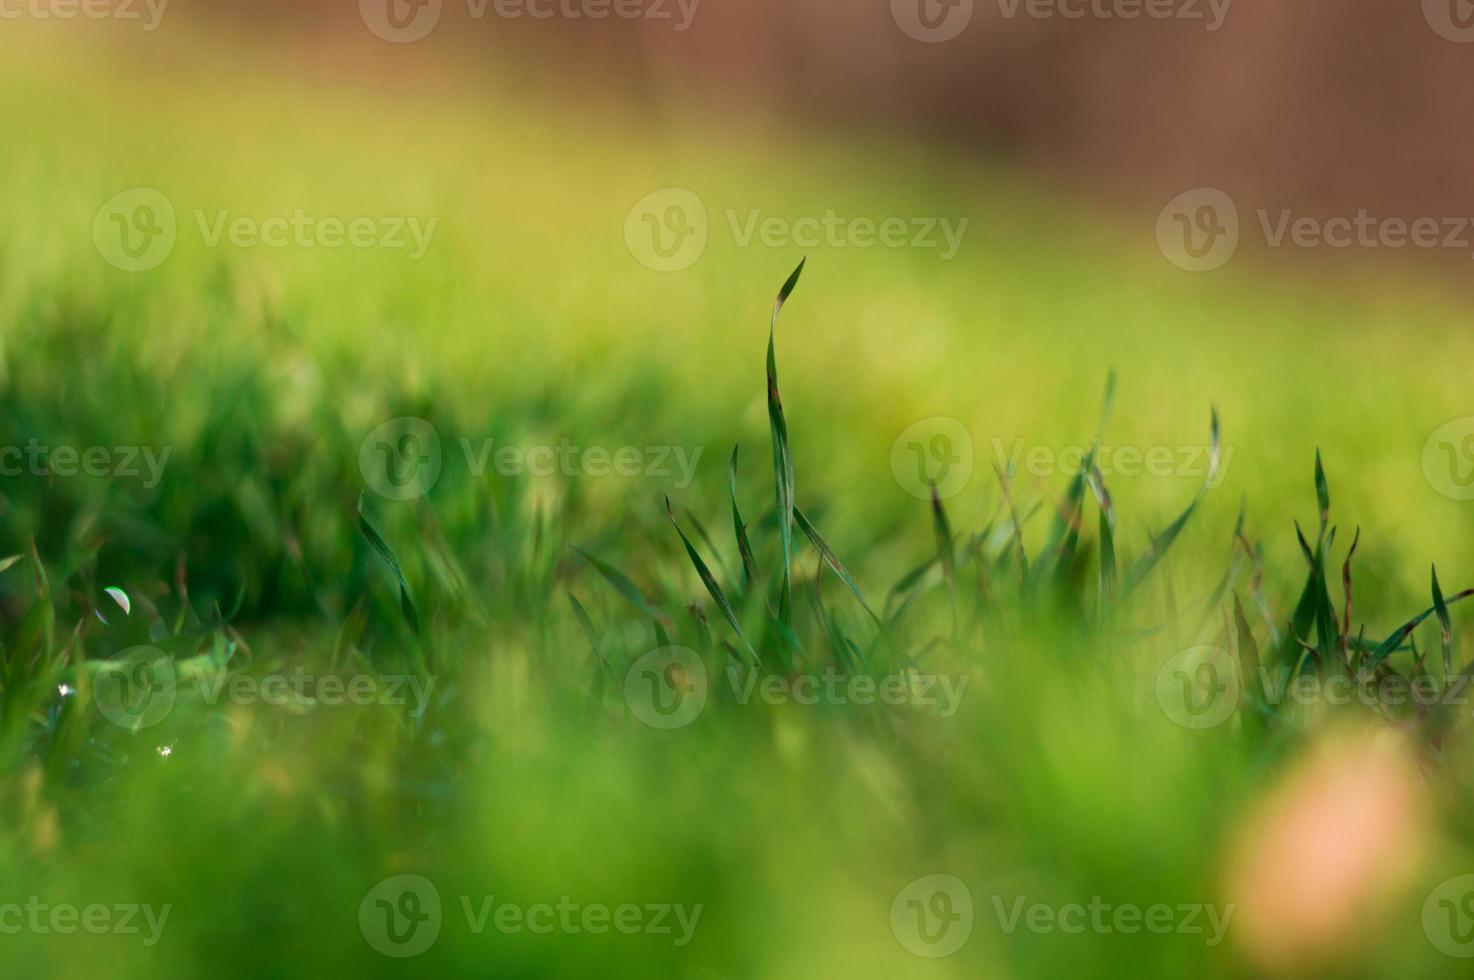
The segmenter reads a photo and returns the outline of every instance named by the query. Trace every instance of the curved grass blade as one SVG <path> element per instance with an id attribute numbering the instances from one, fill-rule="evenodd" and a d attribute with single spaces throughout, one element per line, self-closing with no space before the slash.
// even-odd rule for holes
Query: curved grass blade
<path id="1" fill-rule="evenodd" d="M 1063 498 L 1055 504 L 1055 514 L 1044 546 L 1033 570 L 1032 583 L 1041 582 L 1051 570 L 1060 578 L 1067 575 L 1078 545 L 1086 483 L 1085 473 L 1094 466 L 1095 448 L 1094 445 L 1082 462 L 1082 469 L 1073 475 Z"/>
<path id="2" fill-rule="evenodd" d="M 892 586 L 885 603 L 885 621 L 889 624 L 894 624 L 900 614 L 915 596 L 912 591 L 927 575 L 939 560 L 934 553 L 922 563 L 909 571 Z M 898 600 L 903 600 L 901 604 L 897 605 Z"/>
<path id="3" fill-rule="evenodd" d="M 1108 604 L 1114 600 L 1117 587 L 1117 568 L 1114 536 L 1115 516 L 1113 501 L 1104 484 L 1103 475 L 1096 465 L 1089 482 L 1099 510 L 1098 530 L 1101 551 L 1099 561 L 1099 595 L 1102 603 Z"/>
<path id="4" fill-rule="evenodd" d="M 857 600 L 862 608 L 878 626 L 883 627 L 883 623 L 867 602 L 859 586 L 832 549 L 800 509 L 795 508 L 795 521 L 826 562 Z"/>
<path id="5" fill-rule="evenodd" d="M 960 625 L 958 611 L 955 577 L 956 561 L 951 528 L 934 481 L 931 485 L 931 499 L 934 533 L 936 541 L 938 558 L 948 590 L 952 616 L 953 636 L 957 635 Z"/>
<path id="6" fill-rule="evenodd" d="M 995 463 L 995 470 L 1009 513 L 1022 578 L 1026 581 L 1029 573 L 1029 564 L 1023 538 L 1022 525 L 1012 491 L 1012 475 Z"/>
<path id="7" fill-rule="evenodd" d="M 1334 663 L 1333 656 L 1337 653 L 1339 645 L 1339 633 L 1336 613 L 1329 591 L 1325 572 L 1326 554 L 1334 537 L 1334 528 L 1317 550 L 1315 578 L 1316 588 L 1316 611 L 1317 647 L 1323 663 Z"/>
<path id="8" fill-rule="evenodd" d="M 853 664 L 845 664 L 850 657 L 850 648 L 853 644 L 844 633 L 835 615 L 826 607 L 823 597 L 823 575 L 825 559 L 821 557 L 814 574 L 811 595 L 815 620 L 821 627 L 830 648 L 831 658 L 836 666 L 843 670 L 853 669 Z"/>
<path id="9" fill-rule="evenodd" d="M 938 558 L 945 577 L 950 587 L 955 575 L 955 553 L 951 528 L 935 484 L 930 485 L 930 496 L 933 519 L 933 526 Z"/>
<path id="10" fill-rule="evenodd" d="M 1317 447 L 1315 459 L 1315 483 L 1317 498 L 1320 514 L 1320 526 L 1323 534 L 1329 521 L 1330 499 L 1328 484 L 1322 462 L 1321 451 Z"/>
<path id="11" fill-rule="evenodd" d="M 1236 591 L 1233 596 L 1234 619 L 1242 683 L 1254 697 L 1262 701 L 1264 697 L 1260 675 L 1260 657 L 1258 648 Z"/>
<path id="12" fill-rule="evenodd" d="M 1315 561 L 1314 552 L 1303 532 L 1297 520 L 1293 522 L 1296 533 L 1297 542 L 1308 565 L 1314 567 Z"/>
<path id="13" fill-rule="evenodd" d="M 728 482 L 734 532 L 737 542 L 742 563 L 745 587 L 751 589 L 756 572 L 755 562 L 747 532 L 747 528 L 741 516 L 737 501 L 736 489 L 737 483 L 736 478 L 739 447 L 735 445 L 729 462 Z"/>
<path id="14" fill-rule="evenodd" d="M 389 567 L 398 583 L 402 612 L 415 635 L 420 636 L 420 619 L 399 561 L 392 550 L 367 518 L 364 507 L 365 495 L 361 492 L 357 504 L 358 520 L 360 532 L 380 557 Z"/>
<path id="15" fill-rule="evenodd" d="M 1447 605 L 1438 581 L 1435 564 L 1432 568 L 1431 582 L 1432 601 L 1440 627 L 1445 684 L 1453 677 L 1453 663 L 1451 629 L 1451 623 Z"/>
<path id="16" fill-rule="evenodd" d="M 1042 580 L 1046 572 L 1053 571 L 1056 585 L 1063 585 L 1073 566 L 1078 548 L 1083 521 L 1083 512 L 1086 489 L 1098 457 L 1105 427 L 1114 402 L 1116 378 L 1113 370 L 1108 373 L 1096 434 L 1078 469 L 1073 475 L 1063 500 L 1056 505 L 1056 512 L 1035 572 L 1035 582 Z"/>
<path id="17" fill-rule="evenodd" d="M 573 593 L 569 591 L 568 596 L 574 612 L 589 642 L 596 662 L 607 672 L 609 679 L 618 684 L 619 679 L 612 666 L 604 656 L 601 647 L 600 637 L 587 612 L 581 603 Z M 602 683 L 600 686 L 602 694 Z"/>
<path id="18" fill-rule="evenodd" d="M 723 575 L 729 579 L 733 578 L 730 567 L 713 539 L 699 518 L 694 512 L 687 508 L 686 516 L 692 525 L 699 540 L 716 556 L 716 560 Z"/>
<path id="19" fill-rule="evenodd" d="M 796 287 L 806 263 L 806 257 L 787 279 L 776 298 L 772 312 L 766 365 L 767 381 L 767 401 L 772 441 L 777 510 L 783 562 L 783 575 L 779 614 L 785 625 L 792 625 L 792 598 L 791 594 L 793 546 L 794 470 L 787 427 L 783 412 L 777 374 L 775 348 L 776 323 L 783 306 Z"/>
<path id="20" fill-rule="evenodd" d="M 755 663 L 760 663 L 759 658 L 744 634 L 735 611 L 708 567 L 677 522 L 668 498 L 666 498 L 666 515 L 680 537 L 690 559 L 710 596 L 720 609 L 738 637 L 747 653 Z"/>
<path id="21" fill-rule="evenodd" d="M 1341 635 L 1341 649 L 1343 660 L 1351 664 L 1349 649 L 1353 610 L 1353 592 L 1352 561 L 1359 545 L 1360 527 L 1355 530 L 1353 542 L 1343 563 L 1342 575 L 1344 602 L 1344 611 Z"/>
<path id="22" fill-rule="evenodd" d="M 693 603 L 686 608 L 693 622 L 699 638 L 702 652 L 710 652 L 712 645 L 710 629 L 708 619 L 699 604 Z"/>
<path id="23" fill-rule="evenodd" d="M 1434 615 L 1438 609 L 1434 607 L 1426 610 L 1397 629 L 1372 651 L 1368 658 L 1366 667 L 1371 668 L 1379 665 L 1400 648 L 1418 626 L 1422 624 L 1430 615 Z M 1445 608 L 1474 595 L 1474 589 L 1467 589 L 1445 600 Z"/>
<path id="24" fill-rule="evenodd" d="M 569 547 L 592 565 L 614 588 L 623 597 L 643 613 L 659 621 L 668 622 L 669 618 L 664 612 L 649 602 L 631 580 L 616 568 L 578 547 L 571 544 Z"/>
<path id="25" fill-rule="evenodd" d="M 1192 501 L 1177 519 L 1166 528 L 1161 535 L 1153 537 L 1148 553 L 1138 559 L 1126 576 L 1122 591 L 1128 592 L 1135 588 L 1151 571 L 1170 548 L 1196 510 L 1207 491 L 1215 481 L 1220 463 L 1221 435 L 1219 417 L 1215 407 L 1211 409 L 1210 434 L 1210 457 L 1207 477 Z"/>

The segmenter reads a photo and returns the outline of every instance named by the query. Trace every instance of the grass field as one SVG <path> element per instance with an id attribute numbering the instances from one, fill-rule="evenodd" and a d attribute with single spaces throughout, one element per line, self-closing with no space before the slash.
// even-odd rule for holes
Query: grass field
<path id="1" fill-rule="evenodd" d="M 1433 605 L 1430 564 L 1449 599 L 1474 582 L 1474 510 L 1442 493 L 1425 468 L 1425 444 L 1447 421 L 1470 415 L 1468 303 L 1431 282 L 1353 270 L 1290 277 L 1272 258 L 1247 254 L 1210 277 L 1177 271 L 1155 249 L 1152 228 L 1073 201 L 1002 162 L 860 134 L 789 130 L 743 118 L 672 126 L 595 99 L 500 88 L 479 74 L 385 80 L 256 65 L 240 52 L 202 47 L 126 73 L 105 47 L 0 44 L 0 445 L 47 452 L 1 479 L 0 643 L 0 962 L 12 977 L 375 976 L 1068 976 L 1446 975 L 1471 915 L 1441 883 L 1474 871 L 1466 710 L 1273 705 L 1250 670 L 1232 714 L 1201 730 L 1172 668 L 1207 685 L 1247 656 L 1311 679 L 1419 668 L 1397 627 Z M 969 221 L 958 250 L 742 244 L 733 223 L 828 214 Z M 425 249 L 210 243 L 212 226 L 304 216 L 435 219 Z M 626 239 L 627 217 L 647 194 L 676 186 L 699 194 L 710 223 L 705 254 L 679 272 L 651 271 Z M 93 238 L 100 208 L 134 188 L 153 188 L 174 208 L 177 242 L 155 269 L 120 271 Z M 1432 690 L 1460 689 L 1468 615 L 1455 603 L 1412 633 Z M 807 255 L 774 334 L 781 426 L 763 372 L 774 294 Z M 427 449 L 437 437 L 439 474 L 423 495 L 393 448 Z M 773 442 L 792 452 L 792 560 L 784 562 L 784 485 Z M 1342 563 L 1357 529 L 1354 623 L 1344 636 Z M 1113 525 L 1080 466 L 1105 456 Z M 750 573 L 736 542 L 727 467 L 735 446 L 737 520 L 752 540 Z M 1201 645 L 1226 651 L 1215 675 L 1182 656 Z M 1324 461 L 1334 542 L 1317 502 L 1316 450 Z M 706 706 L 689 719 L 679 695 L 701 690 Z M 1171 917 L 1159 933 L 1139 923 L 1157 905 Z M 1116 392 L 1093 452 L 1111 372 Z M 1171 458 L 1157 476 L 1128 459 Z M 1209 479 L 1212 413 L 1222 434 Z M 825 566 L 808 519 L 836 556 Z"/>

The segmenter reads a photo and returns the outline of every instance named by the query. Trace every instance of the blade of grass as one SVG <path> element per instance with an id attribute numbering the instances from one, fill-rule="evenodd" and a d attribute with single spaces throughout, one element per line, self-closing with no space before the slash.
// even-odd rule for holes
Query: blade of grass
<path id="1" fill-rule="evenodd" d="M 1359 545 L 1360 530 L 1358 526 L 1354 535 L 1353 542 L 1343 563 L 1342 575 L 1344 602 L 1344 611 L 1341 635 L 1341 647 L 1343 659 L 1351 666 L 1349 646 L 1353 612 L 1353 590 L 1352 561 Z"/>
<path id="2" fill-rule="evenodd" d="M 1126 576 L 1122 589 L 1123 594 L 1128 593 L 1141 583 L 1171 547 L 1196 510 L 1208 489 L 1216 478 L 1220 458 L 1221 432 L 1218 412 L 1214 407 L 1211 411 L 1210 432 L 1210 459 L 1207 477 L 1192 501 L 1177 519 L 1171 523 L 1161 535 L 1153 537 L 1149 551 L 1138 559 Z"/>
<path id="3" fill-rule="evenodd" d="M 935 484 L 931 484 L 931 500 L 933 519 L 933 525 L 939 561 L 948 590 L 952 613 L 953 635 L 957 634 L 959 623 L 955 582 L 955 555 L 951 528 Z"/>
<path id="4" fill-rule="evenodd" d="M 755 650 L 746 639 L 735 611 L 712 573 L 680 526 L 676 519 L 668 498 L 666 498 L 666 515 L 680 537 L 690 560 L 697 571 L 710 596 L 717 605 L 741 641 L 746 652 L 756 664 L 760 662 Z"/>
<path id="5" fill-rule="evenodd" d="M 1317 448 L 1315 456 L 1315 486 L 1320 515 L 1320 526 L 1323 534 L 1329 522 L 1330 504 L 1330 493 L 1324 469 L 1320 450 Z"/>
<path id="6" fill-rule="evenodd" d="M 399 560 L 383 538 L 369 521 L 365 512 L 365 494 L 361 492 L 358 500 L 357 511 L 360 532 L 390 569 L 398 583 L 402 613 L 416 636 L 420 636 L 420 620 Z"/>
<path id="7" fill-rule="evenodd" d="M 1233 598 L 1235 629 L 1237 635 L 1240 669 L 1243 677 L 1242 682 L 1252 695 L 1262 701 L 1265 695 L 1260 680 L 1260 660 L 1259 651 L 1238 596 L 1235 591 Z"/>
<path id="8" fill-rule="evenodd" d="M 1445 684 L 1449 683 L 1453 675 L 1453 659 L 1450 615 L 1438 580 L 1435 564 L 1431 573 L 1431 589 L 1433 605 L 1440 625 Z"/>
<path id="9" fill-rule="evenodd" d="M 615 567 L 574 545 L 569 545 L 571 549 L 583 558 L 599 572 L 618 593 L 643 613 L 659 621 L 669 622 L 669 618 L 666 614 L 647 600 L 635 584 Z"/>
<path id="10" fill-rule="evenodd" d="M 867 602 L 858 584 L 829 545 L 800 509 L 795 508 L 795 521 L 826 562 L 856 599 L 862 608 L 879 627 L 884 624 Z"/>
<path id="11" fill-rule="evenodd" d="M 737 501 L 737 473 L 738 447 L 734 446 L 729 464 L 728 475 L 728 484 L 734 532 L 738 546 L 743 568 L 745 588 L 751 589 L 756 572 L 755 562 L 747 532 L 747 528 L 742 518 Z"/>
<path id="12" fill-rule="evenodd" d="M 603 653 L 601 646 L 600 637 L 587 612 L 581 603 L 573 593 L 569 591 L 567 595 L 577 618 L 590 644 L 596 664 L 602 667 L 612 682 L 619 684 L 619 678 Z"/>
<path id="13" fill-rule="evenodd" d="M 1013 538 L 1021 571 L 1022 580 L 1028 580 L 1029 564 L 1023 538 L 1022 526 L 1012 491 L 1012 475 L 995 463 L 995 471 L 1008 509 L 1013 530 Z"/>
<path id="14" fill-rule="evenodd" d="M 767 400 L 772 442 L 777 510 L 783 565 L 779 618 L 792 630 L 792 571 L 793 549 L 794 471 L 787 425 L 783 412 L 777 374 L 775 347 L 776 326 L 780 312 L 797 285 L 806 263 L 805 258 L 791 274 L 780 290 L 773 306 L 766 365 L 767 381 Z"/>
<path id="15" fill-rule="evenodd" d="M 1371 652 L 1367 661 L 1367 667 L 1371 668 L 1379 665 L 1393 653 L 1397 651 L 1418 626 L 1437 611 L 1436 607 L 1431 607 L 1398 628 Z M 1474 595 L 1474 589 L 1468 589 L 1446 599 L 1444 604 L 1446 608 Z"/>
<path id="16" fill-rule="evenodd" d="M 1103 606 L 1107 606 L 1114 601 L 1117 585 L 1117 569 L 1114 537 L 1115 513 L 1112 499 L 1104 484 L 1103 475 L 1097 465 L 1089 483 L 1098 507 L 1098 530 L 1101 551 L 1099 559 L 1099 598 Z"/>

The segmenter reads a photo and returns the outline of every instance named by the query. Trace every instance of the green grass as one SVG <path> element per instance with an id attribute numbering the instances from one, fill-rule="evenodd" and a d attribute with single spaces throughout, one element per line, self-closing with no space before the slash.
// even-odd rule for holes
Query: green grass
<path id="1" fill-rule="evenodd" d="M 449 81 L 303 85 L 212 48 L 131 77 L 108 71 L 105 51 L 54 45 L 44 56 L 7 43 L 0 125 L 15 135 L 0 163 L 0 445 L 141 446 L 171 450 L 160 480 L 22 475 L 0 483 L 0 593 L 0 902 L 171 905 L 159 943 L 121 935 L 0 934 L 0 963 L 14 976 L 383 975 L 652 975 L 695 976 L 1255 976 L 1234 934 L 1219 948 L 1194 935 L 1004 933 L 991 902 L 1224 903 L 1231 845 L 1262 796 L 1344 712 L 1283 708 L 1253 680 L 1235 719 L 1204 732 L 1177 725 L 1159 701 L 1159 670 L 1202 643 L 1304 674 L 1418 669 L 1398 627 L 1430 608 L 1413 638 L 1435 684 L 1468 663 L 1464 607 L 1440 608 L 1474 580 L 1471 511 L 1431 488 L 1419 460 L 1430 432 L 1468 411 L 1466 308 L 1424 282 L 1289 283 L 1252 256 L 1205 280 L 1170 270 L 1142 235 L 989 163 L 858 135 L 774 135 L 754 125 L 667 130 L 595 105 L 482 98 Z M 967 215 L 973 228 L 955 261 L 906 250 L 814 249 L 762 356 L 772 294 L 802 255 L 718 237 L 689 271 L 657 275 L 631 258 L 621 232 L 630 206 L 662 185 L 696 188 L 713 212 Z M 1451 963 L 1424 936 L 1423 897 L 1474 862 L 1467 733 L 1449 717 L 1388 710 L 1423 754 L 1434 816 L 1407 831 L 1417 871 L 1318 971 L 1396 977 L 1444 975 Z M 208 249 L 184 230 L 194 207 L 247 213 L 421 214 L 440 222 L 425 259 L 368 251 Z M 992 440 L 1036 446 L 1208 446 L 1217 410 L 1222 476 L 1105 477 L 1114 519 L 1101 520 L 1101 483 L 1072 471 L 997 479 Z M 518 903 L 701 903 L 695 936 L 471 933 L 461 895 Z M 459 439 L 507 445 L 674 446 L 703 451 L 689 487 L 672 477 L 474 475 Z M 761 676 L 940 674 L 962 688 L 954 714 L 901 704 L 739 704 L 726 669 L 751 663 Z M 101 261 L 89 232 L 101 202 L 133 185 L 164 190 L 181 215 L 180 245 L 161 268 L 127 275 Z M 440 939 L 417 959 L 383 958 L 360 932 L 359 906 L 377 882 L 404 873 L 432 879 L 446 906 Z M 978 919 L 967 945 L 944 961 L 911 956 L 891 932 L 891 904 L 907 883 L 937 873 L 966 882 Z M 430 494 L 408 502 L 366 493 L 359 447 L 383 421 L 421 417 L 440 433 L 445 467 Z M 316 677 L 408 677 L 427 697 L 407 704 L 209 703 L 210 685 L 301 670 Z M 962 493 L 932 504 L 892 475 L 892 443 L 918 419 L 955 418 L 974 442 L 975 470 Z M 631 665 L 667 646 L 688 647 L 711 682 L 707 709 L 682 728 L 652 728 L 626 690 Z M 113 724 L 97 704 L 110 656 L 141 645 L 163 651 L 180 681 L 172 711 L 149 728 Z M 1354 623 L 1345 636 L 1340 568 L 1357 527 Z M 684 684 L 694 666 L 646 660 Z M 1115 368 L 1115 398 L 1102 424 L 1101 394 Z"/>

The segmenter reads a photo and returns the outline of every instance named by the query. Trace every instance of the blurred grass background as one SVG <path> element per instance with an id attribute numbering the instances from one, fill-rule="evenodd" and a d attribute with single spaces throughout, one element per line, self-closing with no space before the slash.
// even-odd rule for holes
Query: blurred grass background
<path id="1" fill-rule="evenodd" d="M 1063 629 L 950 662 L 975 682 L 959 716 L 874 727 L 788 708 L 709 717 L 688 733 L 585 729 L 575 683 L 589 656 L 561 593 L 571 587 L 603 621 L 640 631 L 604 585 L 570 560 L 566 544 L 584 544 L 660 590 L 701 594 L 661 516 L 668 483 L 641 478 L 476 479 L 463 468 L 456 440 L 701 447 L 699 476 L 677 501 L 720 527 L 729 447 L 740 442 L 754 512 L 768 472 L 761 353 L 771 296 L 800 253 L 733 243 L 720 213 L 952 216 L 971 220 L 961 253 L 816 248 L 777 339 L 801 502 L 875 594 L 928 554 L 927 508 L 892 479 L 891 444 L 919 418 L 962 420 L 978 454 L 974 480 L 949 506 L 955 527 L 974 528 L 996 500 L 991 439 L 1061 448 L 1089 441 L 1109 367 L 1121 378 L 1108 445 L 1201 445 L 1215 404 L 1234 455 L 1165 570 L 1180 600 L 1205 594 L 1223 573 L 1241 500 L 1281 618 L 1302 575 L 1291 520 L 1312 523 L 1311 459 L 1325 455 L 1343 532 L 1362 527 L 1357 607 L 1388 630 L 1425 603 L 1428 562 L 1452 590 L 1474 582 L 1470 508 L 1438 495 L 1421 470 L 1423 443 L 1446 420 L 1469 414 L 1467 298 L 1421 271 L 1295 270 L 1248 253 L 1211 277 L 1184 275 L 1156 252 L 1153 231 L 995 158 L 858 129 L 787 128 L 742 113 L 658 126 L 611 95 L 488 84 L 508 67 L 403 76 L 262 64 L 254 42 L 125 46 L 31 29 L 0 44 L 0 128 L 12 135 L 0 164 L 0 442 L 172 447 L 157 489 L 86 479 L 5 478 L 2 553 L 37 549 L 56 581 L 62 621 L 104 584 L 161 601 L 183 555 L 197 606 L 245 591 L 236 627 L 262 663 L 323 663 L 345 635 L 383 666 L 410 656 L 389 585 L 355 530 L 359 442 L 381 421 L 408 414 L 430 419 L 446 442 L 446 471 L 425 509 L 373 505 L 389 540 L 445 543 L 399 548 L 410 581 L 449 598 L 431 615 L 437 670 L 455 703 L 430 726 L 391 711 L 181 707 L 159 731 L 97 735 L 63 767 L 16 752 L 2 782 L 4 899 L 174 903 L 164 942 L 147 951 L 125 937 L 0 936 L 2 961 L 15 976 L 315 975 L 342 968 L 383 976 L 641 974 L 684 976 L 1250 975 L 1241 953 L 1190 937 L 1002 935 L 986 895 L 1028 894 L 1046 901 L 1220 901 L 1233 829 L 1296 746 L 1266 760 L 1173 726 L 1151 701 L 1150 677 L 1173 648 L 1162 638 L 1114 660 Z M 436 948 L 415 961 L 385 961 L 362 942 L 356 912 L 366 889 L 393 873 L 426 874 L 444 896 L 705 903 L 697 941 L 683 950 L 655 937 L 473 937 L 451 912 Z M 1469 862 L 1468 787 L 1447 762 L 1412 895 L 1345 939 L 1344 975 L 1443 976 L 1447 963 L 1421 935 L 1421 895 Z M 425 259 L 372 250 L 203 248 L 193 208 L 248 214 L 427 215 L 439 221 Z M 979 924 L 968 947 L 946 962 L 914 959 L 889 934 L 890 899 L 912 878 L 945 871 L 971 884 Z M 623 241 L 625 215 L 648 192 L 672 185 L 696 190 L 712 215 L 712 243 L 692 269 L 661 275 L 639 265 Z M 94 213 L 112 194 L 139 185 L 165 192 L 179 213 L 179 245 L 160 269 L 129 275 L 103 262 L 90 237 Z M 1115 479 L 1121 538 L 1140 550 L 1194 492 L 1194 478 Z M 9 625 L 21 620 L 32 573 L 17 565 L 0 577 Z M 88 656 L 113 653 L 136 625 L 87 623 Z"/>

